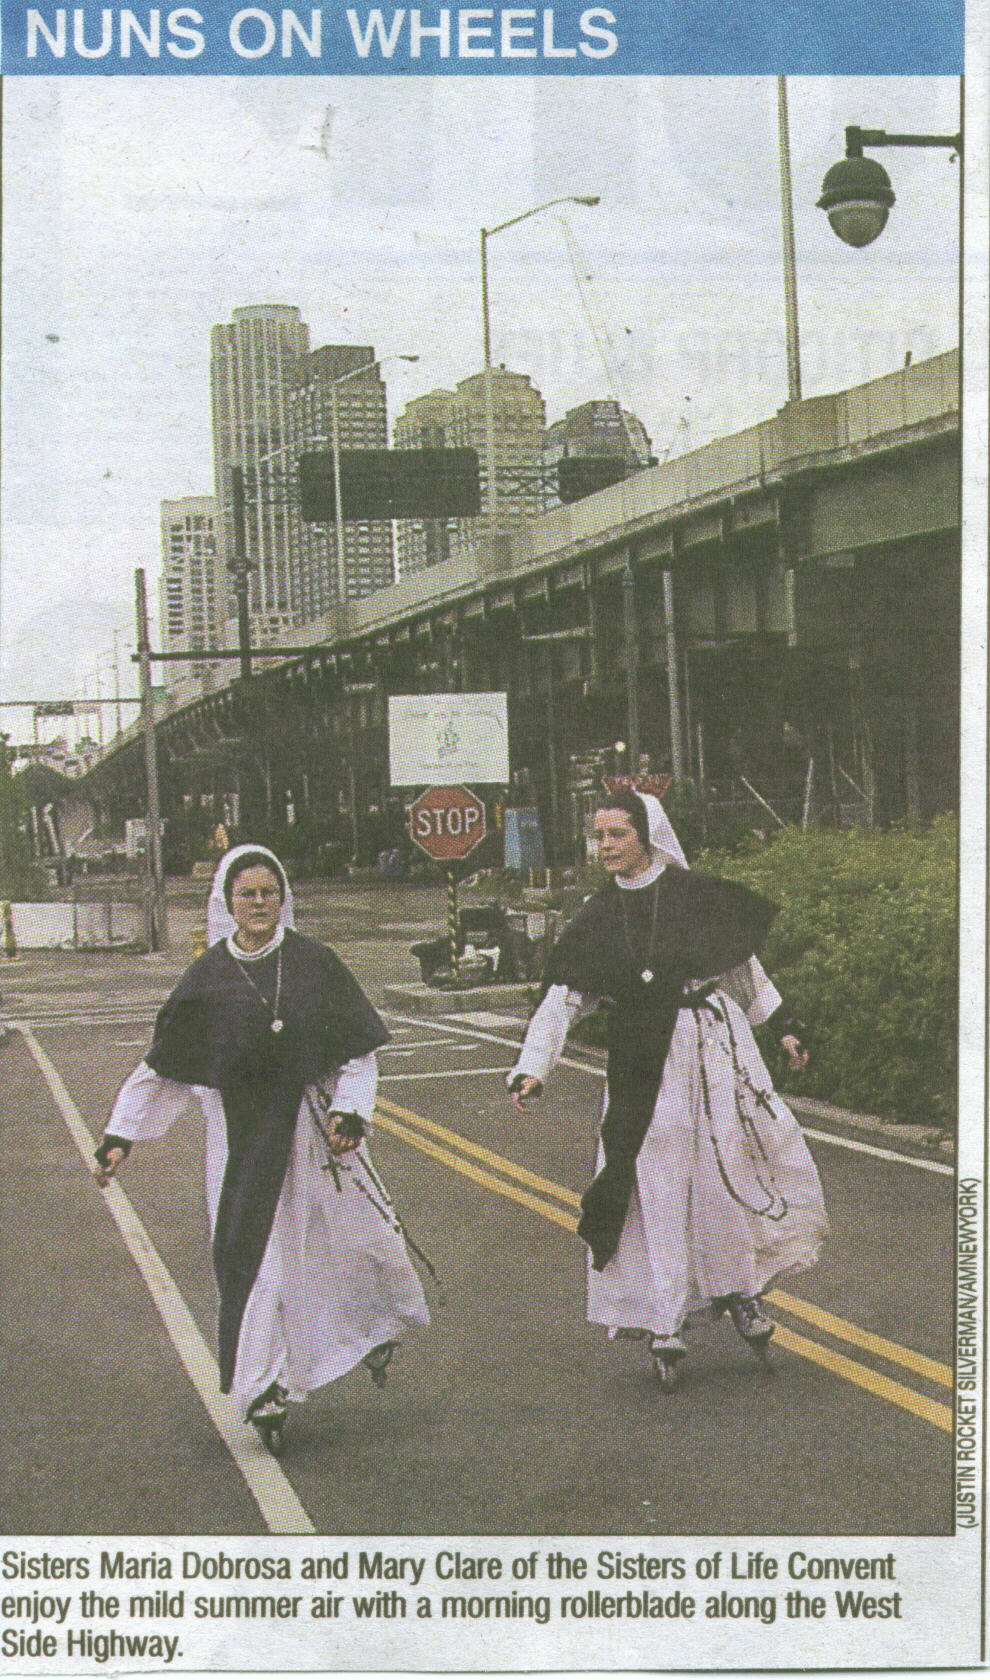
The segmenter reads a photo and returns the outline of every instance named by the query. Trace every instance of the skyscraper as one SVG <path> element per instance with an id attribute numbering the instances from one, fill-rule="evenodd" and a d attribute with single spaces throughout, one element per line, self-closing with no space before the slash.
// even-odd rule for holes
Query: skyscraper
<path id="1" fill-rule="evenodd" d="M 333 429 L 332 387 L 336 392 L 339 444 L 343 450 L 388 447 L 386 391 L 372 346 L 326 345 L 306 354 L 300 361 L 294 388 L 289 395 L 287 410 L 288 459 L 293 462 L 308 449 L 330 449 Z M 338 596 L 338 571 L 335 525 L 306 524 L 295 516 L 290 527 L 291 590 L 298 623 L 305 623 L 327 612 Z M 346 597 L 355 598 L 392 583 L 394 572 L 391 522 L 379 521 L 347 521 L 344 526 L 344 576 Z"/>
<path id="2" fill-rule="evenodd" d="M 228 619 L 236 613 L 228 565 L 236 550 L 231 512 L 230 467 L 243 468 L 246 494 L 245 519 L 246 553 L 253 568 L 249 574 L 249 605 L 252 640 L 260 644 L 298 623 L 292 591 L 290 530 L 296 515 L 287 487 L 288 394 L 297 386 L 310 334 L 295 306 L 258 305 L 235 309 L 230 323 L 214 326 L 211 335 L 211 382 L 216 503 L 220 509 L 217 580 L 221 619 Z"/>
<path id="3" fill-rule="evenodd" d="M 630 472 L 652 463 L 652 443 L 636 415 L 622 409 L 616 400 L 590 400 L 568 411 L 563 418 L 547 428 L 543 438 L 542 453 L 544 470 L 543 509 L 548 512 L 561 505 L 556 482 L 556 468 L 561 460 L 567 458 L 589 461 L 604 459 L 621 461 Z"/>
<path id="4" fill-rule="evenodd" d="M 502 365 L 492 369 L 493 435 L 498 505 L 498 531 L 504 535 L 520 528 L 541 512 L 542 459 L 541 454 L 545 412 L 542 396 L 526 375 L 509 371 Z M 433 404 L 410 417 L 409 432 L 413 433 L 421 422 L 431 427 L 434 440 L 442 426 L 445 447 L 472 447 L 479 456 L 482 509 L 487 509 L 485 374 L 480 372 L 458 383 L 453 393 L 437 392 L 419 401 Z M 488 523 L 483 513 L 479 519 L 462 519 L 446 522 L 450 557 L 473 552 L 478 542 L 488 539 Z M 410 405 L 396 425 L 403 428 L 414 405 Z M 415 446 L 424 447 L 420 439 Z"/>
<path id="5" fill-rule="evenodd" d="M 396 421 L 393 430 L 393 444 L 396 449 L 417 449 L 450 447 L 451 416 L 455 393 L 439 388 L 411 401 Z M 400 576 L 447 559 L 450 554 L 454 521 L 441 519 L 397 520 L 396 527 L 398 572 Z"/>
<path id="6" fill-rule="evenodd" d="M 213 497 L 203 496 L 161 501 L 162 570 L 159 588 L 163 645 L 166 652 L 191 652 L 221 645 L 216 586 L 216 552 L 217 504 Z M 164 669 L 167 686 L 202 673 L 203 665 L 198 661 L 168 663 Z"/>

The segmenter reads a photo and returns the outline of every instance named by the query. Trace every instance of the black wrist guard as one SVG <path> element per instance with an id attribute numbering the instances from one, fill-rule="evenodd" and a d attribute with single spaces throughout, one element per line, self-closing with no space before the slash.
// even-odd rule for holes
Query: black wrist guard
<path id="1" fill-rule="evenodd" d="M 809 1030 L 802 1021 L 790 1012 L 785 1003 L 781 1003 L 764 1024 L 769 1033 L 778 1041 L 789 1035 L 797 1039 L 801 1048 L 807 1048 L 810 1038 Z"/>
<path id="2" fill-rule="evenodd" d="M 335 1136 L 340 1139 L 351 1142 L 358 1142 L 364 1137 L 366 1130 L 365 1122 L 361 1116 L 355 1112 L 332 1111 L 329 1117 Z"/>
<path id="3" fill-rule="evenodd" d="M 511 1094 L 518 1094 L 525 1079 L 534 1077 L 521 1072 L 516 1074 L 510 1082 L 508 1088 Z M 536 1080 L 534 1087 L 529 1093 L 530 1096 L 537 1096 L 543 1091 L 542 1081 Z"/>
<path id="4" fill-rule="evenodd" d="M 112 1149 L 122 1149 L 125 1159 L 130 1152 L 132 1146 L 131 1141 L 112 1134 L 106 1133 L 94 1153 L 94 1158 L 100 1167 L 107 1168 L 109 1153 Z"/>

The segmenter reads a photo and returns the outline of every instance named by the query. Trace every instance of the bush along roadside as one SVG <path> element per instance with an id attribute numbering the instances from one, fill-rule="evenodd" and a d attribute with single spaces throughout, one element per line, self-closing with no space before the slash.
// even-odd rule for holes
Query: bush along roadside
<path id="1" fill-rule="evenodd" d="M 780 906 L 763 955 L 764 965 L 791 1009 L 809 1026 L 812 1054 L 808 1068 L 798 1077 L 786 1072 L 775 1046 L 764 1045 L 778 1087 L 892 1120 L 955 1129 L 958 1024 L 956 863 L 958 827 L 955 817 L 942 816 L 923 832 L 813 829 L 783 831 L 765 845 L 748 847 L 738 854 L 703 853 L 694 867 L 744 883 Z"/>

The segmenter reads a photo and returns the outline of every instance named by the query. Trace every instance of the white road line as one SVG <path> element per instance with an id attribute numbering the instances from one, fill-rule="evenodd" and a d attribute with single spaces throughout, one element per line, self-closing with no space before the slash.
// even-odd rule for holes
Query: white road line
<path id="1" fill-rule="evenodd" d="M 858 1153 L 864 1153 L 896 1163 L 916 1167 L 953 1178 L 956 1168 L 941 1162 L 932 1161 L 830 1133 L 805 1125 L 799 1121 L 803 1133 L 810 1138 Z M 476 1028 L 460 1027 L 447 1020 L 442 1030 L 503 1045 L 518 1050 L 522 1038 L 510 1038 L 493 1034 Z M 603 1081 L 606 1075 L 602 1068 L 562 1055 L 557 1064 L 588 1074 Z M 414 1023 L 415 1019 L 385 1011 L 386 1019 Z"/>
<path id="2" fill-rule="evenodd" d="M 444 1047 L 461 1047 L 458 1040 L 451 1038 L 440 1039 L 404 1041 L 394 1044 L 388 1043 L 380 1047 L 378 1054 L 406 1054 L 418 1049 Z"/>
<path id="3" fill-rule="evenodd" d="M 462 1036 L 507 1046 L 517 1051 L 521 1043 L 521 1037 L 513 1038 L 493 1034 L 477 1028 L 460 1027 L 447 1020 L 437 1031 L 451 1032 Z M 562 1055 L 556 1065 L 572 1068 L 605 1079 L 604 1070 L 593 1065 Z M 424 1027 L 428 1023 L 389 1011 L 383 1011 L 386 1020 L 395 1020 Z"/>
<path id="4" fill-rule="evenodd" d="M 151 1027 L 155 1018 L 154 1012 L 147 1014 L 122 1013 L 110 1014 L 102 1013 L 75 1014 L 58 1011 L 47 1012 L 39 1011 L 31 1013 L 28 1024 L 36 1026 L 108 1026 L 125 1027 L 141 1025 Z M 20 1020 L 12 1017 L 2 1017 L 2 1024 L 14 1028 L 20 1027 Z"/>
<path id="5" fill-rule="evenodd" d="M 473 1067 L 432 1071 L 409 1071 L 401 1073 L 379 1073 L 378 1084 L 387 1082 L 430 1081 L 436 1079 L 463 1078 L 485 1075 L 506 1075 L 510 1067 L 506 1064 L 495 1067 Z"/>
<path id="6" fill-rule="evenodd" d="M 219 1391 L 219 1370 L 187 1306 L 132 1205 L 118 1184 L 112 1182 L 103 1195 L 128 1249 L 145 1282 L 171 1340 L 201 1400 L 251 1492 L 271 1533 L 278 1534 L 316 1533 L 316 1529 L 280 1467 L 256 1441 L 252 1429 L 236 1421 Z M 91 1170 L 94 1140 L 55 1067 L 27 1024 L 17 1021 L 16 1025 L 46 1082 L 87 1168 Z"/>
<path id="7" fill-rule="evenodd" d="M 455 1015 L 458 1022 L 467 1025 L 485 1028 L 504 1026 L 506 1022 L 506 1016 L 490 1010 L 468 1011 L 458 1010 Z"/>

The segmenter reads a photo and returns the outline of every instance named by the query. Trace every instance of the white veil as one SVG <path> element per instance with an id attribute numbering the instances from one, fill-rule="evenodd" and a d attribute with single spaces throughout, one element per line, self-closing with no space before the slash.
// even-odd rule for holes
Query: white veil
<path id="1" fill-rule="evenodd" d="M 651 855 L 655 860 L 688 868 L 687 860 L 674 830 L 659 800 L 654 795 L 636 791 L 647 811 Z"/>
<path id="2" fill-rule="evenodd" d="M 265 846 L 243 843 L 229 849 L 221 859 L 213 879 L 207 906 L 207 942 L 210 947 L 227 938 L 235 931 L 236 923 L 224 897 L 224 883 L 232 864 L 242 855 L 257 854 L 272 868 L 282 882 L 284 893 L 279 919 L 280 927 L 294 928 L 294 900 L 285 870 L 277 856 Z"/>

